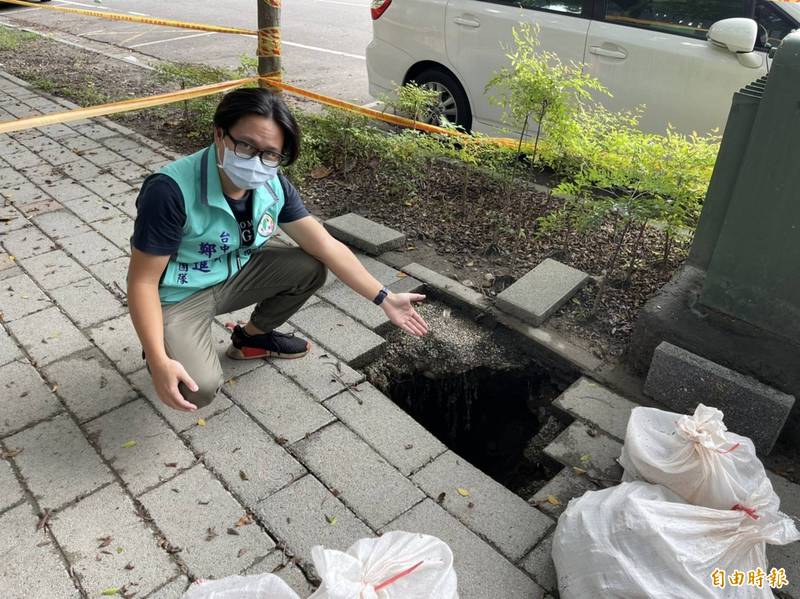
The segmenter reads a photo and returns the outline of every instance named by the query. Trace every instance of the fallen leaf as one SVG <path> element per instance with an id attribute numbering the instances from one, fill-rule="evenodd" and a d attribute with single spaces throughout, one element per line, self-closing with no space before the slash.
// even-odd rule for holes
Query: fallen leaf
<path id="1" fill-rule="evenodd" d="M 207 542 L 212 540 L 216 537 L 218 536 L 216 532 L 214 527 L 209 527 L 207 530 L 207 534 L 205 539 Z"/>
<path id="2" fill-rule="evenodd" d="M 243 526 L 251 524 L 253 520 L 251 515 L 247 514 L 245 514 L 236 522 L 235 526 L 236 528 L 240 528 Z"/>
<path id="3" fill-rule="evenodd" d="M 113 588 L 108 588 L 102 591 L 101 594 L 103 596 L 114 596 L 119 595 L 119 591 L 121 590 L 115 587 L 111 587 Z"/>
<path id="4" fill-rule="evenodd" d="M 577 467 L 573 467 L 573 470 L 576 475 L 583 475 L 587 473 L 587 470 Z"/>
<path id="5" fill-rule="evenodd" d="M 235 536 L 239 536 L 240 533 L 234 528 L 230 527 L 228 528 L 227 529 L 227 534 Z"/>
<path id="6" fill-rule="evenodd" d="M 136 567 L 133 564 L 129 563 L 123 568 L 126 570 L 132 570 Z"/>
<path id="7" fill-rule="evenodd" d="M 242 548 L 238 551 L 237 556 L 237 558 L 240 558 L 248 552 L 248 550 L 244 548 Z"/>
<path id="8" fill-rule="evenodd" d="M 463 497 L 469 497 L 470 493 L 467 489 L 463 488 L 458 488 L 456 489 L 457 493 Z"/>
<path id="9" fill-rule="evenodd" d="M 104 548 L 110 545 L 112 541 L 112 536 L 109 535 L 109 536 L 97 538 L 97 539 L 100 543 L 97 548 Z"/>
<path id="10" fill-rule="evenodd" d="M 561 505 L 561 502 L 556 496 L 552 495 L 548 495 L 546 499 L 547 503 L 548 503 L 554 506 L 558 506 Z"/>
<path id="11" fill-rule="evenodd" d="M 330 516 L 326 514 L 325 517 L 327 521 L 330 525 L 335 525 L 337 520 L 335 514 L 334 516 Z"/>
<path id="12" fill-rule="evenodd" d="M 330 176 L 333 172 L 331 168 L 323 165 L 319 165 L 313 169 L 309 174 L 314 179 L 322 179 Z"/>
<path id="13" fill-rule="evenodd" d="M 396 278 L 404 278 L 408 277 L 408 275 L 407 273 L 398 271 L 396 275 Z"/>
<path id="14" fill-rule="evenodd" d="M 16 450 L 12 450 L 0 452 L 0 459 L 6 459 L 13 458 L 20 454 L 23 450 L 24 449 L 14 449 Z"/>
<path id="15" fill-rule="evenodd" d="M 174 468 L 178 467 L 177 466 L 177 462 L 171 462 L 169 463 L 164 463 L 165 467 Z"/>
<path id="16" fill-rule="evenodd" d="M 243 470 L 239 470 L 239 476 L 242 481 L 249 481 L 249 478 L 247 474 Z"/>
<path id="17" fill-rule="evenodd" d="M 197 425 L 201 427 L 205 427 L 206 425 L 206 420 L 203 418 L 199 418 L 197 422 Z"/>
<path id="18" fill-rule="evenodd" d="M 205 506 L 208 505 L 209 505 L 210 501 L 204 500 L 198 500 L 197 504 Z"/>
<path id="19" fill-rule="evenodd" d="M 474 504 L 473 502 L 469 502 L 467 506 L 467 507 L 471 509 L 474 508 Z"/>
<path id="20" fill-rule="evenodd" d="M 123 547 L 117 547 L 116 549 L 116 553 L 119 554 L 123 553 L 124 551 Z"/>
<path id="21" fill-rule="evenodd" d="M 335 488 L 331 489 L 331 491 L 333 496 L 338 498 L 340 495 L 341 494 L 339 490 Z"/>
<path id="22" fill-rule="evenodd" d="M 51 514 L 50 509 L 45 509 L 38 522 L 36 528 L 37 531 L 40 530 L 48 525 Z"/>
<path id="23" fill-rule="evenodd" d="M 131 448 L 137 445 L 137 441 L 135 440 L 129 440 L 121 445 L 121 448 L 125 448 L 126 449 Z"/>
<path id="24" fill-rule="evenodd" d="M 409 450 L 414 448 L 413 444 L 406 444 L 404 447 L 405 450 Z"/>
<path id="25" fill-rule="evenodd" d="M 276 437 L 275 441 L 280 445 L 285 445 L 288 443 L 288 439 L 284 438 L 286 437 L 278 436 L 280 437 Z"/>
<path id="26" fill-rule="evenodd" d="M 441 505 L 444 501 L 446 496 L 446 493 L 445 492 L 441 492 L 438 496 L 436 500 L 437 503 Z"/>
<path id="27" fill-rule="evenodd" d="M 585 454 L 579 457 L 580 461 L 583 463 L 589 462 L 591 459 L 591 454 Z"/>

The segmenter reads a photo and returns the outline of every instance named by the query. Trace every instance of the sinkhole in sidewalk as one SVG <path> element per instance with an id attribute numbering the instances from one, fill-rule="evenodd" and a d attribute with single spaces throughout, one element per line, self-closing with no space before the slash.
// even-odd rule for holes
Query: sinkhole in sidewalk
<path id="1" fill-rule="evenodd" d="M 444 305 L 431 302 L 421 307 L 420 312 L 430 325 L 430 334 L 421 340 L 393 331 L 388 337 L 388 347 L 383 356 L 365 369 L 369 380 L 450 449 L 523 498 L 528 499 L 560 469 L 541 451 L 566 426 L 552 414 L 550 404 L 571 381 L 569 375 L 555 372 L 534 361 L 523 351 L 514 335 L 502 328 L 488 329 Z"/>

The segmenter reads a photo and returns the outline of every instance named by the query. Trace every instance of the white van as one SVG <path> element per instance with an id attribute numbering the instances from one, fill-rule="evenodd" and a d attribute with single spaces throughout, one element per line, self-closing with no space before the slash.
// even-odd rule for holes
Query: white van
<path id="1" fill-rule="evenodd" d="M 507 50 L 513 47 L 512 29 L 521 22 L 539 24 L 541 48 L 557 53 L 563 62 L 574 61 L 599 79 L 614 95 L 601 101 L 611 109 L 631 109 L 643 103 L 647 108 L 640 127 L 648 131 L 663 132 L 669 122 L 682 132 L 705 132 L 724 127 L 733 93 L 767 72 L 767 45 L 777 46 L 785 35 L 800 25 L 800 4 L 767 0 L 372 0 L 373 38 L 366 51 L 370 94 L 377 98 L 390 93 L 398 85 L 412 80 L 441 92 L 440 111 L 451 121 L 466 128 L 495 133 L 501 126 L 501 109 L 489 103 L 484 87 L 496 71 L 508 65 Z M 707 40 L 708 31 L 714 22 L 737 17 L 754 18 L 759 28 L 753 53 Z M 735 22 L 718 23 L 714 31 L 735 35 Z"/>

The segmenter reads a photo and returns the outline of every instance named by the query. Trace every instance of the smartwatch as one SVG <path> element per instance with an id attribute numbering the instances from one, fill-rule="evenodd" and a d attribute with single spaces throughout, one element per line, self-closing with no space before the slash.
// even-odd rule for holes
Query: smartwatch
<path id="1" fill-rule="evenodd" d="M 380 306 L 383 302 L 389 292 L 388 288 L 384 286 L 378 293 L 373 300 L 373 304 Z"/>

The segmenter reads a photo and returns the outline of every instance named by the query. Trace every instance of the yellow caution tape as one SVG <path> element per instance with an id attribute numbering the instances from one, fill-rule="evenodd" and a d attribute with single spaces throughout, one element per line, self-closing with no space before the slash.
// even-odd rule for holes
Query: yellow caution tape
<path id="1" fill-rule="evenodd" d="M 216 26 L 165 19 L 146 17 L 117 13 L 71 8 L 34 3 L 23 0 L 0 0 L 0 2 L 45 10 L 51 10 L 65 13 L 89 16 L 110 20 L 131 22 L 203 31 L 254 36 L 258 35 L 258 31 L 240 28 Z"/>
<path id="2" fill-rule="evenodd" d="M 206 85 L 179 91 L 160 94 L 144 98 L 133 99 L 99 105 L 91 107 L 80 108 L 10 121 L 0 122 L 0 134 L 56 124 L 69 122 L 152 107 L 196 98 L 215 94 L 258 81 L 257 76 L 243 79 Z"/>

